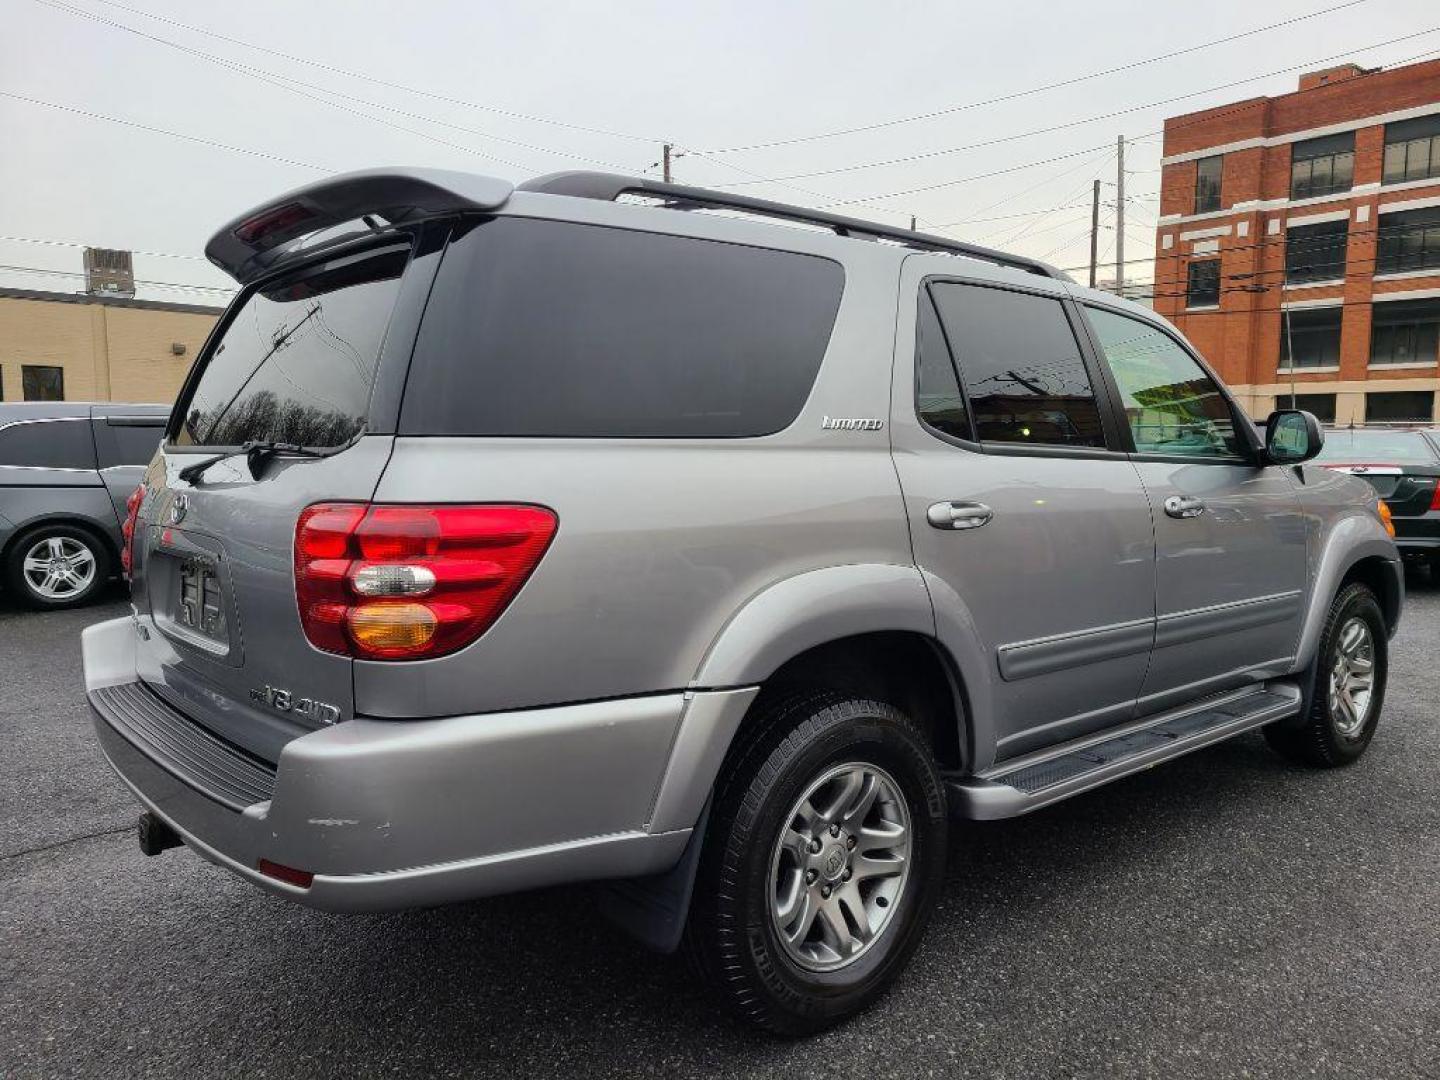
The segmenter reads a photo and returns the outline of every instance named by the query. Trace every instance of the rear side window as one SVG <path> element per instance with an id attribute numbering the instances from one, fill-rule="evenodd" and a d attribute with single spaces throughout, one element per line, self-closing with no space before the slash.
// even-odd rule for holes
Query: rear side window
<path id="1" fill-rule="evenodd" d="M 66 420 L 22 422 L 0 428 L 0 466 L 40 468 L 96 469 L 94 442 L 89 419 Z"/>
<path id="2" fill-rule="evenodd" d="M 245 299 L 209 355 L 192 395 L 182 410 L 183 422 L 173 438 L 176 445 L 239 445 L 248 441 L 277 441 L 322 448 L 344 445 L 364 428 L 381 345 L 409 254 L 407 247 L 338 258 L 268 282 Z"/>
<path id="3" fill-rule="evenodd" d="M 1079 447 L 1105 447 L 1105 437 L 1094 391 L 1074 333 L 1060 300 L 1001 289 L 950 283 L 934 283 L 931 290 L 967 392 L 977 435 L 981 441 Z"/>
<path id="4" fill-rule="evenodd" d="M 97 422 L 96 439 L 102 468 L 121 466 L 139 466 L 148 464 L 160 443 L 164 430 L 164 422 L 158 419 L 153 423 L 123 422 Z"/>
<path id="5" fill-rule="evenodd" d="M 917 407 L 921 419 L 929 426 L 949 436 L 967 440 L 974 438 L 955 368 L 928 290 L 921 289 L 917 333 L 918 396 Z"/>
<path id="6" fill-rule="evenodd" d="M 744 437 L 774 433 L 794 421 L 809 394 L 829 342 L 844 282 L 840 266 L 818 257 L 695 239 L 542 220 L 500 218 L 476 225 L 449 247 L 427 308 L 405 394 L 400 431 L 412 434 L 579 437 Z"/>

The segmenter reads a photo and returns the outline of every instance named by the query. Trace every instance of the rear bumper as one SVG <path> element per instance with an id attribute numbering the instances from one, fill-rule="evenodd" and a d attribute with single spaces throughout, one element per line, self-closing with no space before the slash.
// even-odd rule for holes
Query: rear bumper
<path id="1" fill-rule="evenodd" d="M 90 627 L 82 636 L 88 697 L 99 742 L 109 762 L 143 805 L 166 821 L 195 852 L 277 895 L 329 911 L 374 911 L 431 905 L 572 881 L 647 875 L 670 868 L 683 851 L 708 788 L 709 759 L 747 707 L 754 691 L 675 694 L 507 713 L 404 721 L 353 720 L 288 742 L 267 784 L 266 765 L 208 740 L 206 730 L 139 684 L 135 671 L 135 625 L 128 617 Z M 314 874 L 313 884 L 303 889 L 258 873 L 261 858 Z"/>
<path id="2" fill-rule="evenodd" d="M 1425 555 L 1440 553 L 1440 512 L 1430 512 L 1420 516 L 1412 517 L 1395 516 L 1393 520 L 1396 531 L 1395 542 L 1402 555 Z"/>

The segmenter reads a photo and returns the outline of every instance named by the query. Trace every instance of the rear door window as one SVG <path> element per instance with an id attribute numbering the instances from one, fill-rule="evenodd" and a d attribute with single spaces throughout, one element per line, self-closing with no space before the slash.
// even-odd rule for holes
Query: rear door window
<path id="1" fill-rule="evenodd" d="M 930 287 L 967 393 L 976 434 L 982 442 L 1075 447 L 1105 448 L 1105 437 L 1095 391 L 1082 357 L 1081 349 L 1060 300 L 1022 292 L 938 281 Z"/>
<path id="2" fill-rule="evenodd" d="M 347 443 L 363 429 L 383 338 L 409 256 L 409 246 L 333 259 L 265 283 L 243 301 L 207 358 L 197 384 L 181 412 L 183 421 L 172 437 L 175 445 L 237 446 L 248 441 L 276 441 L 327 449 Z"/>
<path id="3" fill-rule="evenodd" d="M 16 423 L 0 428 L 0 466 L 30 468 L 96 469 L 95 447 L 89 419 L 59 419 Z"/>
<path id="4" fill-rule="evenodd" d="M 697 239 L 544 220 L 503 217 L 475 225 L 450 245 L 428 304 L 405 394 L 400 431 L 411 434 L 579 437 L 745 437 L 775 433 L 794 421 L 810 392 L 829 342 L 844 285 L 841 266 L 820 257 Z"/>
<path id="5" fill-rule="evenodd" d="M 164 434 L 164 420 L 158 417 L 152 420 L 97 420 L 95 434 L 101 468 L 121 466 L 142 466 L 148 464 L 155 452 Z"/>

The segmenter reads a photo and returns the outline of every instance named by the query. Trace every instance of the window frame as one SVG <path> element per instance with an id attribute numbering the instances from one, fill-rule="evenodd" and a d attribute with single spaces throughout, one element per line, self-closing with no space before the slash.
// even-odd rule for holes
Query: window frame
<path id="1" fill-rule="evenodd" d="M 55 424 L 66 423 L 83 425 L 90 452 L 89 465 L 69 466 L 35 465 L 0 463 L 0 471 L 57 472 L 61 473 L 98 475 L 99 454 L 96 446 L 91 418 L 87 415 L 61 416 L 50 417 L 23 417 L 0 424 L 0 436 L 14 428 L 43 424 Z"/>
<path id="2" fill-rule="evenodd" d="M 1284 234 L 1284 271 L 1283 286 L 1289 288 L 1300 286 L 1317 286 L 1323 284 L 1341 284 L 1348 278 L 1348 246 L 1350 238 L 1350 216 L 1347 212 L 1345 217 L 1328 221 L 1314 222 L 1286 227 Z M 1342 238 L 1342 242 L 1334 246 L 1339 250 L 1339 262 L 1325 265 L 1334 267 L 1339 272 L 1333 276 L 1317 277 L 1291 277 L 1290 257 L 1294 249 L 1292 235 L 1297 230 L 1327 229 L 1334 238 Z M 1334 229 L 1335 225 L 1344 225 L 1344 230 Z"/>
<path id="3" fill-rule="evenodd" d="M 1133 461 L 1201 465 L 1245 465 L 1264 467 L 1260 457 L 1263 445 L 1256 427 L 1241 408 L 1226 384 L 1217 375 L 1208 363 L 1169 326 L 1144 317 L 1137 312 L 1088 298 L 1077 304 L 1086 332 L 1091 338 L 1090 346 L 1097 356 L 1112 407 L 1112 422 L 1119 426 L 1127 457 Z M 1142 324 L 1164 335 L 1197 365 L 1212 382 L 1231 413 L 1232 425 L 1238 439 L 1249 450 L 1248 454 L 1199 456 L 1138 451 L 1123 405 L 1123 396 L 1103 350 L 1099 336 L 1086 313 L 1090 309 L 1102 310 Z"/>
<path id="4" fill-rule="evenodd" d="M 1374 271 L 1376 276 L 1394 276 L 1399 277 L 1421 275 L 1440 268 L 1440 207 L 1427 207 L 1385 213 L 1383 205 L 1377 217 L 1376 229 L 1379 234 L 1376 245 Z M 1422 240 L 1418 265 L 1409 267 L 1400 265 L 1407 257 L 1405 252 L 1397 249 L 1401 247 L 1405 238 L 1418 233 Z M 1429 213 L 1435 220 L 1410 223 L 1393 221 L 1408 215 L 1424 215 Z M 1426 246 L 1433 236 L 1433 247 Z M 1390 225 L 1386 224 L 1386 217 L 1393 219 Z"/>
<path id="5" fill-rule="evenodd" d="M 1212 258 L 1191 259 L 1186 265 L 1187 276 L 1186 283 L 1185 306 L 1187 310 L 1196 310 L 1219 307 L 1221 295 L 1221 260 L 1218 255 Z M 1194 272 L 1197 267 L 1213 266 L 1215 270 L 1214 299 L 1199 303 L 1194 303 L 1192 291 Z"/>
<path id="6" fill-rule="evenodd" d="M 1289 197 L 1292 201 L 1327 198 L 1352 191 L 1354 186 L 1354 145 L 1355 131 L 1350 131 L 1291 143 L 1291 163 Z M 1306 185 L 1314 183 L 1314 163 L 1323 160 L 1329 163 L 1331 182 L 1323 191 L 1310 190 L 1300 195 L 1296 189 L 1296 171 L 1301 164 L 1309 164 Z M 1349 180 L 1341 187 L 1334 186 L 1334 166 L 1337 158 L 1349 158 Z M 1305 153 L 1300 149 L 1317 143 L 1328 144 L 1333 148 L 1315 153 Z M 1349 146 L 1345 149 L 1334 148 L 1338 144 L 1348 140 Z"/>
<path id="7" fill-rule="evenodd" d="M 1364 409 L 1364 423 L 1369 424 L 1428 424 L 1432 425 L 1436 422 L 1437 400 L 1436 392 L 1432 390 L 1388 390 L 1372 389 L 1367 387 L 1365 394 Z M 1431 402 L 1430 417 L 1426 419 L 1374 420 L 1370 419 L 1370 401 L 1373 396 L 1384 395 L 1407 395 L 1429 394 Z"/>
<path id="8" fill-rule="evenodd" d="M 1343 339 L 1345 305 L 1339 301 L 1315 307 L 1281 309 L 1280 335 L 1277 364 L 1277 373 L 1316 371 L 1324 372 L 1339 367 L 1341 343 Z M 1297 312 L 1314 313 L 1326 313 L 1339 312 L 1339 319 L 1335 328 L 1335 361 L 1316 364 L 1297 364 L 1290 348 L 1294 333 L 1294 317 Z M 1318 327 L 1306 326 L 1301 328 L 1302 335 L 1314 331 Z"/>
<path id="9" fill-rule="evenodd" d="M 1073 296 L 1018 284 L 959 274 L 937 273 L 923 275 L 916 288 L 917 301 L 911 311 L 916 343 L 912 351 L 912 409 L 918 426 L 935 439 L 965 451 L 997 456 L 1087 459 L 1115 459 L 1127 456 L 1120 430 L 1116 428 L 1112 385 L 1106 378 Z M 971 431 L 975 433 L 975 415 L 967 387 L 937 303 L 931 291 L 931 286 L 950 284 L 1020 293 L 1058 303 L 1075 338 L 1081 361 L 1094 393 L 1105 445 L 1101 447 L 1076 447 L 1040 444 L 1036 445 L 980 440 L 963 440 L 938 430 L 927 423 L 920 412 L 918 331 L 920 314 L 918 299 L 923 293 L 935 304 L 942 335 L 970 421 Z"/>
<path id="10" fill-rule="evenodd" d="M 65 369 L 63 364 L 31 364 L 21 363 L 21 402 L 38 403 L 63 402 L 66 400 L 65 393 Z M 32 371 L 58 372 L 60 396 L 56 398 L 43 397 L 33 398 L 27 395 L 25 391 L 26 375 Z"/>
<path id="11" fill-rule="evenodd" d="M 1224 155 L 1219 153 L 1196 159 L 1196 170 L 1192 213 L 1196 214 L 1221 212 L 1224 208 L 1223 195 L 1223 181 Z M 1201 184 L 1202 166 L 1212 162 L 1218 162 L 1214 186 L 1214 205 L 1201 206 Z"/>

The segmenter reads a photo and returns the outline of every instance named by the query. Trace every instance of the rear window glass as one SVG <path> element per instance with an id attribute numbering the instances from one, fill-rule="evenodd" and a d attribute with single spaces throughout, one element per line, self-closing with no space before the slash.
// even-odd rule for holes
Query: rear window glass
<path id="1" fill-rule="evenodd" d="M 408 247 L 337 259 L 267 283 L 244 301 L 208 358 L 195 390 L 182 412 L 184 419 L 173 441 L 178 445 L 239 445 L 248 441 L 278 441 L 313 447 L 336 447 L 351 440 L 364 427 L 380 349 L 409 253 Z"/>
<path id="2" fill-rule="evenodd" d="M 93 469 L 96 465 L 94 443 L 89 419 L 65 419 L 16 423 L 0 428 L 0 466 L 43 468 Z"/>
<path id="3" fill-rule="evenodd" d="M 154 424 L 108 423 L 103 425 L 104 441 L 97 440 L 101 453 L 103 466 L 146 465 L 154 455 L 163 434 L 164 422 L 157 420 Z"/>
<path id="4" fill-rule="evenodd" d="M 1405 462 L 1435 464 L 1437 453 L 1423 434 L 1415 431 L 1397 431 L 1334 429 L 1325 432 L 1323 446 L 1317 460 L 1326 461 L 1380 464 Z"/>
<path id="5" fill-rule="evenodd" d="M 843 286 L 843 271 L 836 263 L 818 257 L 695 239 L 542 220 L 500 218 L 474 226 L 448 250 L 426 312 L 407 385 L 400 430 L 413 434 L 581 437 L 742 437 L 773 433 L 793 422 L 811 390 L 833 327 Z"/>

